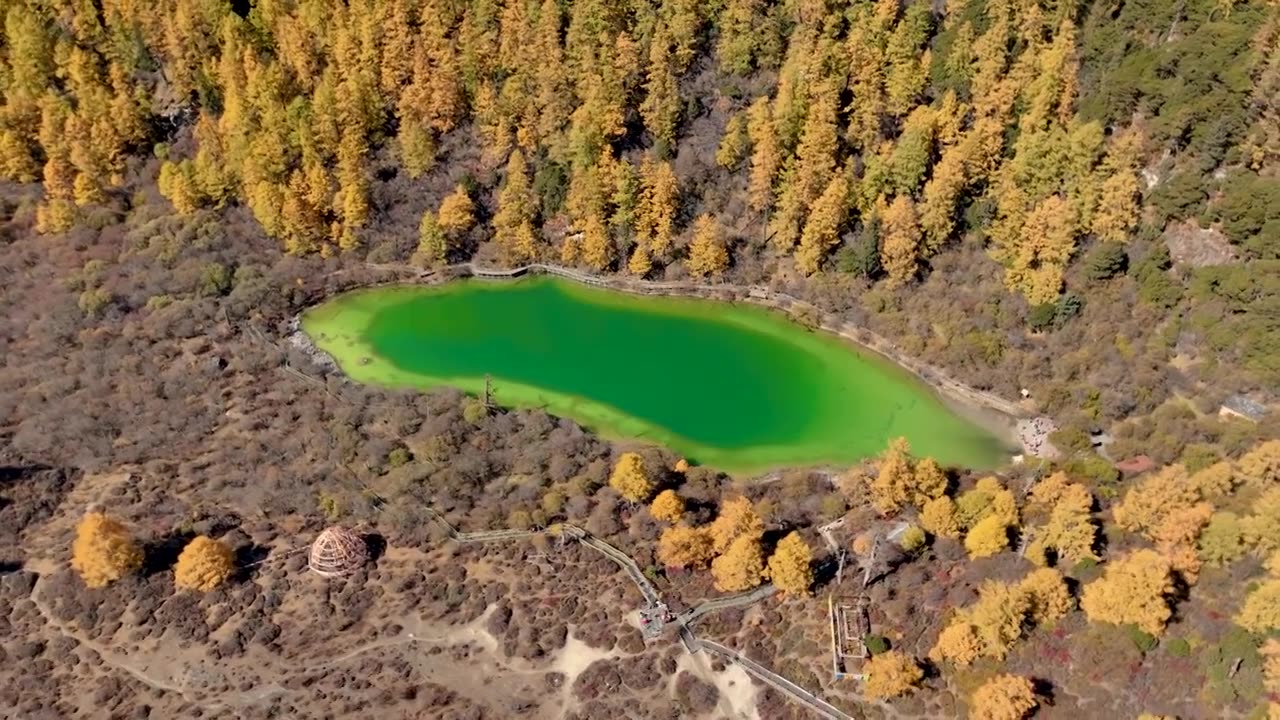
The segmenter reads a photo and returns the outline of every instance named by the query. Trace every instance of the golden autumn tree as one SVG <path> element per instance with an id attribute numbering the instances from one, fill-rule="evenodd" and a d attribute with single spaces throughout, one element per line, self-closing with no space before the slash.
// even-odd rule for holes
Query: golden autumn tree
<path id="1" fill-rule="evenodd" d="M 1280 627 L 1280 578 L 1272 577 L 1264 582 L 1246 596 L 1242 606 L 1235 618 L 1236 623 L 1241 627 L 1253 633 L 1266 634 Z"/>
<path id="2" fill-rule="evenodd" d="M 885 205 L 881 200 L 879 212 L 881 220 L 881 243 L 880 260 L 890 286 L 901 286 L 914 279 L 918 270 L 922 236 L 914 204 L 909 196 L 897 196 L 891 204 Z"/>
<path id="3" fill-rule="evenodd" d="M 1019 583 L 1018 588 L 1029 601 L 1029 617 L 1034 625 L 1043 625 L 1060 619 L 1073 609 L 1074 601 L 1061 573 L 1052 568 L 1040 568 L 1031 572 Z"/>
<path id="4" fill-rule="evenodd" d="M 678 194 L 677 180 L 669 162 L 656 162 L 647 156 L 640 167 L 641 193 L 636 215 L 636 234 L 640 245 L 647 249 L 649 257 L 659 260 L 666 258 L 671 249 Z"/>
<path id="5" fill-rule="evenodd" d="M 757 211 L 765 211 L 771 207 L 774 199 L 773 184 L 782 164 L 782 151 L 775 127 L 771 103 L 767 97 L 761 97 L 754 102 L 748 112 L 747 128 L 752 147 L 750 174 L 748 193 L 750 207 Z"/>
<path id="6" fill-rule="evenodd" d="M 653 484 L 643 460 L 639 454 L 632 452 L 626 452 L 620 456 L 609 478 L 609 485 L 628 501 L 634 503 L 644 502 L 653 490 Z"/>
<path id="7" fill-rule="evenodd" d="M 1082 485 L 1069 481 L 1064 473 L 1058 472 L 1040 481 L 1030 492 L 1027 507 L 1027 512 L 1045 518 L 1044 522 L 1028 529 L 1033 539 L 1026 549 L 1027 558 L 1039 565 L 1049 565 L 1050 552 L 1057 561 L 1073 564 L 1086 559 L 1097 561 L 1098 557 L 1093 549 L 1096 542 L 1097 527 L 1092 516 L 1093 495 Z"/>
<path id="8" fill-rule="evenodd" d="M 100 512 L 90 512 L 84 516 L 77 527 L 75 539 L 72 546 L 71 566 L 81 577 L 87 586 L 93 588 L 103 587 L 137 570 L 142 565 L 143 555 L 128 531 L 122 524 Z"/>
<path id="9" fill-rule="evenodd" d="M 747 121 L 744 113 L 740 112 L 733 115 L 728 122 L 723 135 L 717 149 L 716 161 L 719 166 L 731 171 L 738 169 L 750 148 L 750 138 L 747 131 Z"/>
<path id="10" fill-rule="evenodd" d="M 229 578 L 234 571 L 234 558 L 231 549 L 223 542 L 201 535 L 189 542 L 180 554 L 175 565 L 175 584 L 179 588 L 206 592 L 215 588 Z"/>
<path id="11" fill-rule="evenodd" d="M 1153 635 L 1161 634 L 1167 621 L 1172 614 L 1167 597 L 1173 590 L 1170 559 L 1153 550 L 1144 549 L 1132 552 L 1108 563 L 1103 577 L 1086 585 L 1079 604 L 1091 621 L 1119 624 L 1130 623 Z"/>
<path id="12" fill-rule="evenodd" d="M 639 110 L 646 127 L 658 141 L 669 145 L 674 142 L 677 123 L 681 106 L 681 100 L 670 54 L 671 37 L 664 30 L 657 33 L 650 43 L 649 63 L 646 74 L 644 99 L 640 105 Z"/>
<path id="13" fill-rule="evenodd" d="M 517 149 L 510 154 L 507 166 L 505 182 L 498 196 L 498 210 L 494 217 L 494 238 L 508 263 L 524 263 L 536 260 L 539 254 L 539 245 L 533 223 L 537 210 L 537 202 L 530 183 L 527 165 L 522 152 Z"/>
<path id="14" fill-rule="evenodd" d="M 672 489 L 665 489 L 655 497 L 650 506 L 650 513 L 655 519 L 673 524 L 677 523 L 684 514 L 685 506 L 683 499 Z"/>
<path id="15" fill-rule="evenodd" d="M 1024 677 L 1008 674 L 1000 674 L 988 680 L 973 693 L 970 704 L 970 717 L 986 720 L 1024 720 L 1038 705 L 1031 681 Z"/>
<path id="16" fill-rule="evenodd" d="M 1239 477 L 1247 482 L 1259 485 L 1280 482 L 1280 440 L 1268 440 L 1260 444 L 1242 456 L 1236 464 L 1236 472 Z"/>
<path id="17" fill-rule="evenodd" d="M 923 672 L 914 659 L 898 651 L 892 650 L 870 657 L 863 665 L 864 682 L 863 693 L 869 699 L 888 699 L 906 694 L 914 690 L 923 678 Z"/>
<path id="18" fill-rule="evenodd" d="M 910 446 L 905 438 L 900 437 L 891 440 L 888 447 L 880 457 L 876 474 L 871 478 L 869 487 L 874 507 L 883 514 L 890 514 L 898 511 L 911 500 L 911 489 L 914 477 L 910 454 Z"/>
<path id="19" fill-rule="evenodd" d="M 737 537 L 722 554 L 712 561 L 711 570 L 716 588 L 724 592 L 739 592 L 749 590 L 758 586 L 764 577 L 765 568 L 762 553 L 760 535 L 746 534 Z"/>
<path id="20" fill-rule="evenodd" d="M 974 626 L 967 622 L 953 622 L 942 629 L 928 657 L 939 662 L 950 662 L 962 667 L 968 666 L 983 654 L 984 646 Z"/>
<path id="21" fill-rule="evenodd" d="M 696 219 L 694 225 L 694 236 L 689 246 L 685 267 L 689 274 L 696 277 L 718 276 L 728 267 L 729 258 L 719 225 L 709 214 L 703 214 Z"/>
<path id="22" fill-rule="evenodd" d="M 1008 547 L 1008 526 L 1001 518 L 993 514 L 985 517 L 972 527 L 967 534 L 964 541 L 965 547 L 971 559 L 993 556 Z"/>
<path id="23" fill-rule="evenodd" d="M 800 244 L 795 255 L 797 268 L 803 275 L 812 275 L 819 270 L 823 261 L 832 249 L 840 243 L 840 229 L 844 222 L 847 205 L 847 185 L 844 177 L 836 173 L 812 207 L 800 237 Z"/>
<path id="24" fill-rule="evenodd" d="M 762 536 L 764 529 L 763 521 L 748 498 L 740 496 L 724 502 L 718 515 L 710 525 L 709 530 L 716 552 L 724 552 L 735 539 L 743 535 Z"/>
<path id="25" fill-rule="evenodd" d="M 913 469 L 912 492 L 912 503 L 923 508 L 926 503 L 946 495 L 949 483 L 946 473 L 934 458 L 924 457 L 916 463 Z"/>
<path id="26" fill-rule="evenodd" d="M 438 226 L 448 235 L 455 238 L 459 235 L 469 230 L 474 224 L 474 204 L 463 186 L 459 184 L 441 203 L 437 213 Z"/>
<path id="27" fill-rule="evenodd" d="M 955 502 L 948 496 L 944 495 L 925 503 L 922 508 L 920 518 L 920 524 L 926 531 L 935 536 L 953 539 L 959 538 L 962 530 L 956 516 Z"/>
<path id="28" fill-rule="evenodd" d="M 448 244 L 445 234 L 437 220 L 436 215 L 429 210 L 424 213 L 419 226 L 419 242 L 414 258 L 416 263 L 429 268 L 436 268 L 445 264 L 448 248 Z"/>
<path id="29" fill-rule="evenodd" d="M 703 566 L 712 559 L 715 553 L 710 535 L 705 528 L 697 528 L 686 525 L 676 525 L 665 529 L 659 537 L 657 548 L 658 559 L 666 566 L 686 568 Z"/>
<path id="30" fill-rule="evenodd" d="M 967 665 L 978 657 L 989 657 L 1000 661 L 1006 656 L 1016 641 L 1021 638 L 1032 607 L 1031 599 L 1021 587 L 987 579 L 979 586 L 979 599 L 971 605 L 959 610 L 941 634 L 930 653 L 930 657 L 940 661 L 948 661 L 960 665 Z"/>
<path id="31" fill-rule="evenodd" d="M 813 583 L 813 575 L 811 566 L 812 556 L 811 548 L 794 530 L 777 543 L 774 553 L 768 558 L 767 574 L 771 581 L 782 591 L 791 595 L 807 595 Z"/>

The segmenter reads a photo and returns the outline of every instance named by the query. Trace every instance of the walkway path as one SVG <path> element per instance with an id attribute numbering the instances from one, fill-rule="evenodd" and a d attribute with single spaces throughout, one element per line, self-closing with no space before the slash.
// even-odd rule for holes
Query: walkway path
<path id="1" fill-rule="evenodd" d="M 774 595 L 777 589 L 770 583 L 751 591 L 705 601 L 671 620 L 677 627 L 681 641 L 690 653 L 709 651 L 739 665 L 748 673 L 828 720 L 855 720 L 816 695 L 773 671 L 718 643 L 697 638 L 693 632 L 693 623 L 704 615 L 726 609 L 752 605 Z M 626 553 L 575 525 L 563 523 L 539 530 L 500 530 L 463 533 L 458 530 L 433 508 L 423 506 L 428 516 L 440 523 L 454 542 L 467 543 L 516 540 L 542 534 L 572 539 L 603 554 L 621 567 L 641 593 L 650 608 L 665 607 L 656 588 L 644 575 L 637 563 Z"/>
<path id="2" fill-rule="evenodd" d="M 535 263 L 506 269 L 485 267 L 472 263 L 461 263 L 434 270 L 426 270 L 405 264 L 368 264 L 373 270 L 407 273 L 420 282 L 439 282 L 464 277 L 502 280 L 542 274 L 565 278 L 584 284 L 641 295 L 672 295 L 702 297 L 730 297 L 781 311 L 806 324 L 810 324 L 882 355 L 915 375 L 922 381 L 944 394 L 1014 418 L 1027 417 L 1028 413 L 1024 407 L 990 392 L 977 389 L 955 380 L 941 370 L 911 357 L 886 338 L 872 331 L 825 312 L 804 300 L 765 287 L 687 282 L 657 282 L 616 275 L 600 275 L 553 264 Z"/>

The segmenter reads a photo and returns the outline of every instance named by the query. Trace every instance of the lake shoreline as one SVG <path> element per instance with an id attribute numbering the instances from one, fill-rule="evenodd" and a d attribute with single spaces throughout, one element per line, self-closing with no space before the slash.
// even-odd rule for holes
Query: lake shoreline
<path id="1" fill-rule="evenodd" d="M 512 281 L 527 277 L 545 275 L 570 280 L 580 285 L 633 295 L 712 300 L 736 304 L 742 303 L 770 310 L 802 328 L 838 339 L 858 351 L 864 350 L 911 376 L 956 414 L 987 431 L 1008 448 L 1010 454 L 1017 452 L 1015 422 L 1031 414 L 1027 410 L 996 395 L 964 385 L 929 366 L 905 355 L 881 336 L 820 310 L 811 304 L 765 288 L 689 282 L 655 282 L 624 277 L 595 275 L 554 265 L 534 264 L 510 269 L 484 268 L 467 263 L 427 271 L 407 265 L 369 265 L 371 269 L 396 273 L 399 277 L 383 281 L 360 283 L 344 288 L 344 292 L 395 286 L 434 286 L 468 278 Z M 313 342 L 294 320 L 289 342 L 331 370 L 336 366 L 333 358 Z"/>

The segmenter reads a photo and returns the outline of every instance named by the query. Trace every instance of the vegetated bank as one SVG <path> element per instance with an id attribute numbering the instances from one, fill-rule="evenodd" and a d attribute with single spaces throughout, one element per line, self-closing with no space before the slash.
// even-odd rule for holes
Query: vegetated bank
<path id="1" fill-rule="evenodd" d="M 917 379 L 872 353 L 860 351 L 832 336 L 810 332 L 764 309 L 702 300 L 629 296 L 544 277 L 494 285 L 473 280 L 433 287 L 397 286 L 368 289 L 339 295 L 303 314 L 302 329 L 355 380 L 385 385 L 427 388 L 448 385 L 479 394 L 490 377 L 493 400 L 506 406 L 542 407 L 616 436 L 638 438 L 664 444 L 700 462 L 741 472 L 776 466 L 855 461 L 878 453 L 891 437 L 906 436 L 919 451 L 957 465 L 989 467 L 999 463 L 1004 448 L 990 432 L 958 416 Z"/>

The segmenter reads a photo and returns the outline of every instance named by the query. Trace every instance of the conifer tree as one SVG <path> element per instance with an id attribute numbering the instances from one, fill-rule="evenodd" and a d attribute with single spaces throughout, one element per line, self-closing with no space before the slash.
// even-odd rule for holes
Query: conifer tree
<path id="1" fill-rule="evenodd" d="M 716 55 L 721 68 L 738 75 L 746 75 L 752 68 L 760 41 L 758 36 L 761 24 L 762 4 L 761 0 L 728 0 L 717 24 L 719 35 L 716 47 Z"/>
<path id="2" fill-rule="evenodd" d="M 929 533 L 936 536 L 954 539 L 959 538 L 961 533 L 961 527 L 956 517 L 955 502 L 949 497 L 944 495 L 935 499 L 927 501 L 922 507 L 920 519 L 921 526 Z"/>
<path id="3" fill-rule="evenodd" d="M 626 452 L 620 456 L 609 478 L 609 485 L 627 500 L 633 503 L 637 503 L 645 501 L 652 491 L 653 483 L 644 464 L 643 459 L 635 452 Z"/>
<path id="4" fill-rule="evenodd" d="M 1280 579 L 1272 577 L 1264 582 L 1246 596 L 1240 611 L 1235 619 L 1237 624 L 1248 631 L 1259 634 L 1266 634 L 1280 627 Z"/>
<path id="5" fill-rule="evenodd" d="M 658 558 L 665 566 L 685 568 L 705 566 L 715 554 L 710 535 L 705 528 L 696 528 L 685 525 L 674 525 L 664 530 L 658 539 L 657 554 Z"/>
<path id="6" fill-rule="evenodd" d="M 223 542 L 201 535 L 189 542 L 180 554 L 175 565 L 175 583 L 178 588 L 205 592 L 212 590 L 229 578 L 234 571 L 234 558 L 231 549 Z"/>
<path id="7" fill-rule="evenodd" d="M 965 538 L 964 545 L 970 557 L 975 559 L 994 555 L 1005 549 L 1008 545 L 1007 527 L 1000 517 L 993 515 L 988 515 L 974 525 Z"/>
<path id="8" fill-rule="evenodd" d="M 880 458 L 876 475 L 871 479 L 870 488 L 873 504 L 880 513 L 885 514 L 895 513 L 911 500 L 911 488 L 913 477 L 909 445 L 905 438 L 897 438 L 890 441 L 889 445 Z"/>
<path id="9" fill-rule="evenodd" d="M 533 225 L 536 209 L 536 199 L 532 190 L 524 157 L 520 150 L 515 150 L 510 155 L 507 166 L 505 183 L 498 197 L 498 210 L 494 218 L 494 237 L 508 263 L 522 263 L 534 261 L 539 256 L 539 246 Z"/>
<path id="10" fill-rule="evenodd" d="M 709 527 L 709 531 L 716 552 L 724 552 L 736 538 L 744 535 L 759 536 L 763 534 L 764 525 L 749 499 L 740 496 L 722 503 L 719 514 Z"/>
<path id="11" fill-rule="evenodd" d="M 1038 705 L 1031 682 L 1023 677 L 1007 674 L 1001 674 L 990 679 L 975 691 L 971 700 L 970 716 L 987 720 L 1024 720 Z"/>
<path id="12" fill-rule="evenodd" d="M 445 265 L 448 248 L 448 244 L 445 234 L 438 221 L 435 214 L 428 210 L 424 213 L 419 226 L 419 242 L 415 256 L 415 262 L 427 268 L 437 268 Z"/>
<path id="13" fill-rule="evenodd" d="M 797 268 L 803 275 L 811 275 L 817 272 L 828 253 L 840 242 L 840 228 L 844 221 L 847 204 L 847 187 L 844 177 L 838 174 L 831 179 L 826 189 L 813 206 L 800 238 L 800 245 L 795 255 Z"/>
<path id="14" fill-rule="evenodd" d="M 721 555 L 712 561 L 711 569 L 716 589 L 725 592 L 738 592 L 750 590 L 758 586 L 763 579 L 765 570 L 761 546 L 761 540 L 759 534 L 744 534 L 735 538 Z"/>
<path id="15" fill-rule="evenodd" d="M 747 130 L 747 121 L 745 113 L 740 112 L 733 115 L 727 124 L 716 153 L 716 161 L 718 165 L 731 171 L 736 170 L 740 165 L 747 153 L 750 145 L 750 137 Z"/>
<path id="16" fill-rule="evenodd" d="M 678 192 L 676 177 L 668 162 L 655 162 L 647 156 L 640 167 L 641 193 L 637 214 L 637 238 L 645 246 L 649 256 L 654 259 L 665 259 L 669 253 L 672 245 L 673 226 L 677 208 Z"/>
<path id="17" fill-rule="evenodd" d="M 748 192 L 750 206 L 757 211 L 765 211 L 772 206 L 774 196 L 773 184 L 782 162 L 781 150 L 774 126 L 774 120 L 771 105 L 766 98 L 761 97 L 753 103 L 748 114 L 747 127 L 752 146 L 750 180 Z"/>
<path id="18" fill-rule="evenodd" d="M 650 513 L 655 519 L 672 524 L 678 523 L 684 513 L 684 501 L 673 489 L 667 489 L 659 493 L 652 502 L 650 508 Z"/>
<path id="19" fill-rule="evenodd" d="M 703 214 L 696 219 L 694 225 L 694 237 L 689 247 L 689 254 L 684 266 L 689 274 L 696 277 L 718 276 L 728 267 L 729 258 L 718 224 L 710 215 Z"/>
<path id="20" fill-rule="evenodd" d="M 778 542 L 774 552 L 769 558 L 767 573 L 771 581 L 783 592 L 794 595 L 807 595 L 813 582 L 813 575 L 811 567 L 812 555 L 811 550 L 798 533 L 793 531 Z"/>
<path id="21" fill-rule="evenodd" d="M 1166 596 L 1173 591 L 1170 560 L 1154 550 L 1143 549 L 1135 551 L 1109 562 L 1102 578 L 1085 585 L 1080 604 L 1090 620 L 1117 624 L 1132 623 L 1152 635 L 1161 635 L 1171 612 Z"/>
<path id="22" fill-rule="evenodd" d="M 439 208 L 437 220 L 441 229 L 450 236 L 455 237 L 469 230 L 474 223 L 474 204 L 462 185 L 457 185 L 451 194 L 445 197 Z"/>
<path id="23" fill-rule="evenodd" d="M 1031 572 L 1019 583 L 1018 588 L 1027 598 L 1029 605 L 1028 611 L 1031 622 L 1038 626 L 1053 622 L 1063 617 L 1074 608 L 1074 601 L 1062 575 L 1057 570 L 1050 568 L 1040 568 Z"/>
<path id="24" fill-rule="evenodd" d="M 881 200 L 882 209 L 880 213 L 882 238 L 880 259 L 890 286 L 900 286 L 914 279 L 917 272 L 922 236 L 914 204 L 910 197 L 898 196 L 886 207 Z"/>
<path id="25" fill-rule="evenodd" d="M 672 67 L 672 60 L 670 56 L 670 39 L 664 30 L 660 30 L 655 36 L 650 45 L 649 65 L 647 70 L 645 86 L 645 97 L 639 109 L 646 127 L 659 142 L 669 146 L 674 143 L 677 122 L 681 105 L 677 83 Z"/>
<path id="26" fill-rule="evenodd" d="M 870 699 L 887 699 L 904 695 L 912 691 L 923 678 L 923 672 L 914 659 L 896 650 L 891 650 L 871 657 L 863 665 L 864 683 L 863 694 Z"/>
<path id="27" fill-rule="evenodd" d="M 85 515 L 77 526 L 76 535 L 72 548 L 71 566 L 81 577 L 89 588 L 103 587 L 137 570 L 143 563 L 143 554 L 122 524 L 100 512 L 90 512 Z"/>

